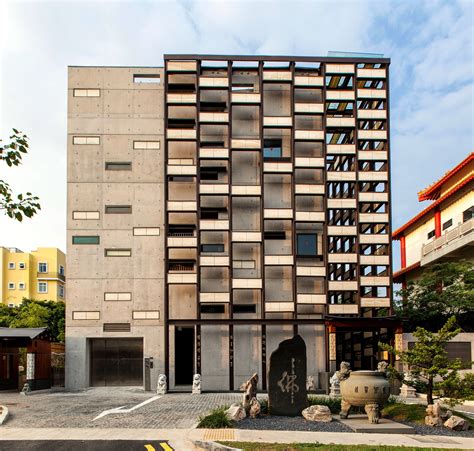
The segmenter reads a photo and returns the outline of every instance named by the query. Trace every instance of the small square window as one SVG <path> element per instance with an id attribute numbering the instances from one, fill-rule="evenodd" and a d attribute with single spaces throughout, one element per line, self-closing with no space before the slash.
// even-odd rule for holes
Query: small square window
<path id="1" fill-rule="evenodd" d="M 427 238 L 428 240 L 434 237 L 435 235 L 435 230 L 430 231 L 427 235 Z"/>
<path id="2" fill-rule="evenodd" d="M 39 262 L 38 265 L 38 272 L 41 273 L 47 273 L 48 271 L 48 264 L 45 262 Z"/>
<path id="3" fill-rule="evenodd" d="M 304 233 L 306 234 L 297 234 L 297 256 L 317 256 L 317 234 L 310 234 Z"/>
<path id="4" fill-rule="evenodd" d="M 451 219 L 447 221 L 443 224 L 442 229 L 445 230 L 452 226 L 453 224 L 453 220 Z"/>
<path id="5" fill-rule="evenodd" d="M 47 282 L 38 282 L 38 293 L 47 293 L 48 291 L 48 286 Z"/>
<path id="6" fill-rule="evenodd" d="M 26 269 L 26 263 L 22 262 L 19 262 L 19 269 L 23 269 L 22 270 Z"/>
<path id="7" fill-rule="evenodd" d="M 464 211 L 463 214 L 463 222 L 464 222 L 468 221 L 474 217 L 474 206 L 471 206 L 471 207 Z"/>
<path id="8" fill-rule="evenodd" d="M 26 284 L 24 282 L 20 282 L 22 283 L 19 283 L 19 290 L 25 290 L 26 288 Z"/>
<path id="9" fill-rule="evenodd" d="M 14 268 L 16 267 L 14 262 L 9 262 L 8 265 L 8 269 L 12 270 L 16 269 Z"/>
<path id="10" fill-rule="evenodd" d="M 15 283 L 11 282 L 9 282 L 8 285 L 8 289 L 10 290 L 14 290 L 15 288 Z"/>

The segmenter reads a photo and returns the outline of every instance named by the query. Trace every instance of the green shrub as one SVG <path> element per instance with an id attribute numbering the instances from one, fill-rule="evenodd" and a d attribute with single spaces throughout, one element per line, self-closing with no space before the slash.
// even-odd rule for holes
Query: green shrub
<path id="1" fill-rule="evenodd" d="M 228 419 L 225 412 L 229 407 L 227 406 L 222 406 L 212 410 L 205 416 L 200 416 L 199 419 L 198 428 L 218 429 L 223 428 L 233 428 L 234 422 Z"/>
<path id="2" fill-rule="evenodd" d="M 325 396 L 320 396 L 308 395 L 308 401 L 309 405 L 322 405 L 326 406 L 330 409 L 331 413 L 336 414 L 340 412 L 341 408 L 341 402 L 340 398 L 332 398 Z"/>
<path id="3" fill-rule="evenodd" d="M 459 404 L 466 400 L 474 400 L 474 373 L 466 373 L 462 375 L 457 374 L 455 377 L 446 379 L 442 384 L 437 394 L 444 397 L 453 399 L 451 403 L 452 405 Z"/>

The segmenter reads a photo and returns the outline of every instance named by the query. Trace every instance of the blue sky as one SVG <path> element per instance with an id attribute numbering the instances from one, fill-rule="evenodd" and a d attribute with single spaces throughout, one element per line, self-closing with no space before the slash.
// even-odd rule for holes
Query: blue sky
<path id="1" fill-rule="evenodd" d="M 329 50 L 382 53 L 391 58 L 391 111 L 393 226 L 397 228 L 425 206 L 417 201 L 416 193 L 439 177 L 473 150 L 473 73 L 474 69 L 473 32 L 473 2 L 449 0 L 413 1 L 254 1 L 98 2 L 26 2 L 0 1 L 0 137 L 5 138 L 12 126 L 23 130 L 31 137 L 31 152 L 21 167 L 2 172 L 1 177 L 19 191 L 31 190 L 40 196 L 43 209 L 37 217 L 20 224 L 0 216 L 0 245 L 18 247 L 26 251 L 41 246 L 66 247 L 66 94 L 68 65 L 120 65 L 161 66 L 163 53 L 291 54 L 298 55 L 326 55 Z"/>

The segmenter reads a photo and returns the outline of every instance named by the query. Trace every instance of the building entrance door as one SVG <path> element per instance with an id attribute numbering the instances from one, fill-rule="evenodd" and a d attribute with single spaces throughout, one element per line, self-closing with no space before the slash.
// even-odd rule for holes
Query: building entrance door
<path id="1" fill-rule="evenodd" d="M 105 339 L 90 339 L 91 386 L 143 386 L 143 338 L 107 338 Z"/>
<path id="2" fill-rule="evenodd" d="M 194 328 L 190 327 L 175 327 L 175 385 L 192 385 L 194 370 Z"/>

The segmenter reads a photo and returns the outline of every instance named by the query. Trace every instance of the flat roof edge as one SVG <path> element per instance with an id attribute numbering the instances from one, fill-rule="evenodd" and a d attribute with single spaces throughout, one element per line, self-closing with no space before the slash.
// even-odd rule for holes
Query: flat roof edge
<path id="1" fill-rule="evenodd" d="M 231 60 L 238 61 L 279 61 L 283 62 L 287 61 L 308 62 L 339 62 L 343 61 L 347 62 L 390 63 L 390 58 L 365 57 L 353 57 L 317 56 L 296 56 L 274 55 L 239 55 L 187 54 L 163 54 L 164 61 L 169 60 L 209 60 L 213 61 L 220 60 L 227 61 Z"/>

